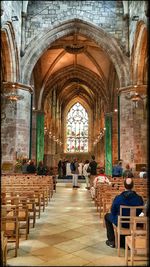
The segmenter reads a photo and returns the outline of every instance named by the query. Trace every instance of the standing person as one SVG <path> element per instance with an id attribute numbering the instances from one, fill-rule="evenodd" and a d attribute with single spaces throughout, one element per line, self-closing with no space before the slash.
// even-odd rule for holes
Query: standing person
<path id="1" fill-rule="evenodd" d="M 139 175 L 140 178 L 146 178 L 147 174 L 146 169 L 146 167 L 142 167 L 140 172 Z"/>
<path id="2" fill-rule="evenodd" d="M 114 248 L 115 246 L 115 238 L 113 225 L 114 223 L 117 227 L 118 220 L 118 216 L 120 213 L 120 205 L 129 206 L 143 206 L 144 204 L 142 197 L 139 195 L 134 191 L 132 191 L 134 184 L 133 179 L 131 178 L 125 178 L 124 182 L 125 192 L 124 190 L 121 194 L 117 195 L 113 201 L 111 208 L 111 212 L 110 213 L 106 213 L 104 218 L 105 220 L 106 229 L 107 235 L 106 245 L 111 247 Z M 124 235 L 123 237 L 124 239 L 121 240 L 122 242 L 121 246 L 124 246 L 125 239 Z M 138 216 L 141 212 L 141 210 L 139 208 L 139 214 L 136 215 Z M 129 214 L 127 214 L 123 216 L 129 216 Z"/>
<path id="3" fill-rule="evenodd" d="M 86 182 L 86 189 L 88 189 L 89 191 L 90 187 L 89 180 L 90 172 L 87 172 L 87 170 L 89 166 L 89 160 L 86 160 L 84 165 L 83 168 L 83 174 L 85 178 Z"/>
<path id="4" fill-rule="evenodd" d="M 58 163 L 58 178 L 62 178 L 63 174 L 63 167 L 62 169 L 63 165 L 62 167 L 63 163 L 62 165 L 62 159 L 60 159 Z"/>
<path id="5" fill-rule="evenodd" d="M 66 176 L 66 160 L 64 158 L 62 162 L 62 166 L 63 178 L 67 177 Z"/>
<path id="6" fill-rule="evenodd" d="M 122 163 L 120 160 L 119 164 L 116 160 L 114 167 L 113 165 L 112 173 L 112 177 L 122 177 L 123 173 Z"/>
<path id="7" fill-rule="evenodd" d="M 83 170 L 84 162 L 83 164 L 82 159 L 79 164 L 79 174 L 81 177 L 82 179 L 83 177 Z"/>
<path id="8" fill-rule="evenodd" d="M 93 186 L 93 181 L 97 174 L 97 162 L 95 161 L 95 157 L 93 154 L 91 157 L 92 159 L 89 164 L 90 174 L 90 187 Z M 88 169 L 87 170 L 88 172 Z"/>
<path id="9" fill-rule="evenodd" d="M 72 182 L 73 186 L 73 188 L 79 188 L 78 183 L 79 168 L 78 170 L 79 166 L 79 164 L 77 159 L 74 159 L 71 163 L 70 165 L 71 171 L 73 178 Z"/>
<path id="10" fill-rule="evenodd" d="M 129 164 L 126 164 L 126 168 L 123 173 L 123 178 L 129 177 L 127 178 L 133 178 L 134 176 L 131 169 Z"/>

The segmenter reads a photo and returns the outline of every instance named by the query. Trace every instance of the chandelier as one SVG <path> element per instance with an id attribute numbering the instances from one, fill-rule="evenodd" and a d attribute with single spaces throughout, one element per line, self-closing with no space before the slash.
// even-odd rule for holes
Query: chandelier
<path id="1" fill-rule="evenodd" d="M 23 96 L 18 94 L 17 85 L 15 83 L 7 82 L 2 82 L 1 85 L 1 108 L 2 106 L 1 118 L 3 121 L 6 117 L 6 107 L 8 106 L 14 109 L 16 109 L 16 102 L 23 99 L 24 98 Z"/>
<path id="2" fill-rule="evenodd" d="M 18 94 L 17 86 L 13 83 L 14 84 L 7 82 L 3 82 L 3 86 L 4 85 L 2 89 L 2 94 L 3 98 L 8 100 L 9 101 L 15 101 L 22 100 L 24 97 L 23 96 Z"/>
<path id="3" fill-rule="evenodd" d="M 133 103 L 134 108 L 137 108 L 138 106 L 139 101 L 142 101 L 143 102 L 146 97 L 146 95 L 141 95 L 136 91 L 138 90 L 135 90 L 130 92 L 124 97 L 128 100 L 131 100 Z M 136 85 L 132 86 L 135 88 L 138 86 Z"/>
<path id="4" fill-rule="evenodd" d="M 71 54 L 78 54 L 83 53 L 86 49 L 86 47 L 84 45 L 75 43 L 76 44 L 66 45 L 64 48 L 66 51 L 67 52 Z"/>

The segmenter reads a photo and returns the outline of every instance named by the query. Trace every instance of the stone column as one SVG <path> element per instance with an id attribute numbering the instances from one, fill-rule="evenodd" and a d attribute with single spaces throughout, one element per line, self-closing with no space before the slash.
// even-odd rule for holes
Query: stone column
<path id="1" fill-rule="evenodd" d="M 105 134 L 105 173 L 108 175 L 112 175 L 112 114 L 110 113 L 106 113 L 105 116 L 105 129 L 106 127 Z"/>
<path id="2" fill-rule="evenodd" d="M 33 110 L 32 113 L 32 138 L 31 153 L 31 158 L 35 163 L 36 161 L 36 138 L 37 126 L 36 122 L 37 118 L 37 110 Z"/>
<path id="3" fill-rule="evenodd" d="M 53 138 L 52 149 L 52 154 L 54 155 L 56 151 L 56 141 L 55 143 L 56 137 L 56 92 L 54 89 L 52 96 L 52 114 L 53 128 L 53 136 L 55 136 L 54 140 Z"/>
<path id="4" fill-rule="evenodd" d="M 36 132 L 37 130 L 36 135 L 36 155 L 37 165 L 39 161 L 43 161 L 44 159 L 44 112 L 42 111 L 37 111 L 36 126 Z"/>
<path id="5" fill-rule="evenodd" d="M 145 99 L 146 93 L 146 86 L 141 85 L 134 88 L 131 86 L 124 88 L 120 88 L 120 155 L 123 162 L 124 167 L 126 163 L 130 163 L 131 167 L 136 171 L 136 164 L 143 164 L 147 163 L 147 123 L 145 105 L 146 97 Z M 141 97 L 135 107 L 135 102 L 131 100 L 135 91 L 139 93 Z"/>
<path id="6" fill-rule="evenodd" d="M 4 107 L 5 109 L 6 117 L 2 124 L 2 136 L 1 140 L 2 144 L 2 162 L 10 162 L 14 164 L 17 158 L 29 157 L 30 137 L 30 114 L 31 98 L 32 88 L 29 86 L 19 83 L 4 82 L 5 91 L 5 95 L 8 87 L 11 89 L 9 94 L 12 94 L 14 89 L 14 94 L 17 94 L 20 99 L 20 100 L 15 101 L 13 100 L 8 102 L 6 106 Z"/>

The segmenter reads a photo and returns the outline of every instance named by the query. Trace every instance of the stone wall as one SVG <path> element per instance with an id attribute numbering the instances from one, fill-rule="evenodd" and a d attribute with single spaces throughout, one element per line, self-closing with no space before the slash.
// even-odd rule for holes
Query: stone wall
<path id="1" fill-rule="evenodd" d="M 1 160 L 6 162 L 15 160 L 16 156 L 16 106 L 15 104 L 13 105 L 6 106 L 6 111 L 5 109 L 6 115 L 6 117 L 4 121 L 2 121 L 1 128 L 1 152 L 2 158 Z"/>
<path id="2" fill-rule="evenodd" d="M 3 11 L 1 18 L 1 26 L 7 22 L 7 21 L 11 21 L 14 28 L 15 34 L 16 44 L 19 52 L 21 45 L 21 11 L 26 12 L 27 2 L 28 2 L 27 14 L 26 27 L 26 34 L 25 46 L 29 45 L 30 41 L 35 37 L 42 32 L 51 28 L 67 20 L 72 20 L 70 19 L 77 18 L 89 22 L 103 29 L 107 32 L 111 34 L 118 39 L 123 50 L 127 51 L 128 43 L 128 31 L 127 22 L 123 18 L 123 8 L 122 1 L 22 1 L 1 1 L 1 8 Z M 129 32 L 130 46 L 129 48 L 131 53 L 134 34 L 137 25 L 137 21 L 132 20 L 133 16 L 139 15 L 139 20 L 143 20 L 147 24 L 145 13 L 146 6 L 145 1 L 129 1 Z M 17 16 L 19 21 L 13 21 L 11 16 Z"/>
<path id="3" fill-rule="evenodd" d="M 16 151 L 20 151 L 24 156 L 24 157 L 28 158 L 29 157 L 29 153 L 30 131 L 30 112 L 31 98 L 31 94 L 28 92 L 23 90 L 19 90 L 21 95 L 25 98 L 24 99 L 17 102 L 17 107 L 18 113 L 17 111 L 16 126 Z"/>
<path id="4" fill-rule="evenodd" d="M 121 94 L 120 99 L 120 134 L 121 154 L 121 158 L 123 161 L 123 168 L 127 163 L 131 164 L 132 168 L 134 169 L 136 164 L 139 163 L 146 163 L 147 161 L 147 133 L 146 112 L 144 109 L 143 103 L 141 102 L 139 103 L 137 108 L 135 108 L 132 101 L 125 98 L 126 92 Z"/>
<path id="5" fill-rule="evenodd" d="M 122 47 L 126 47 L 126 26 L 123 20 L 123 7 L 121 1 L 30 1 L 28 6 L 26 34 L 26 45 L 28 45 L 32 39 L 43 31 L 51 28 L 65 21 L 70 20 L 76 18 L 89 22 L 97 26 L 102 28 L 115 37 L 120 41 L 121 41 Z"/>
<path id="6" fill-rule="evenodd" d="M 134 36 L 138 21 L 142 20 L 143 21 L 144 21 L 146 25 L 147 23 L 147 19 L 145 13 L 146 6 L 145 3 L 147 1 L 129 1 L 129 30 L 130 46 L 130 54 L 131 52 L 131 51 L 134 39 Z M 137 21 L 132 17 L 137 16 L 138 16 L 138 20 Z"/>

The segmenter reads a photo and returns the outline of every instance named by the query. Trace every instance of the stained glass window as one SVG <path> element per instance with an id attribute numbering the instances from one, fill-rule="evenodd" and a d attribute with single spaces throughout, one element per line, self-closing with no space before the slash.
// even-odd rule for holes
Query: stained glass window
<path id="1" fill-rule="evenodd" d="M 88 152 L 88 115 L 86 111 L 80 103 L 76 103 L 69 111 L 67 115 L 67 134 L 66 132 L 67 138 L 66 142 L 67 146 L 67 152 Z"/>

